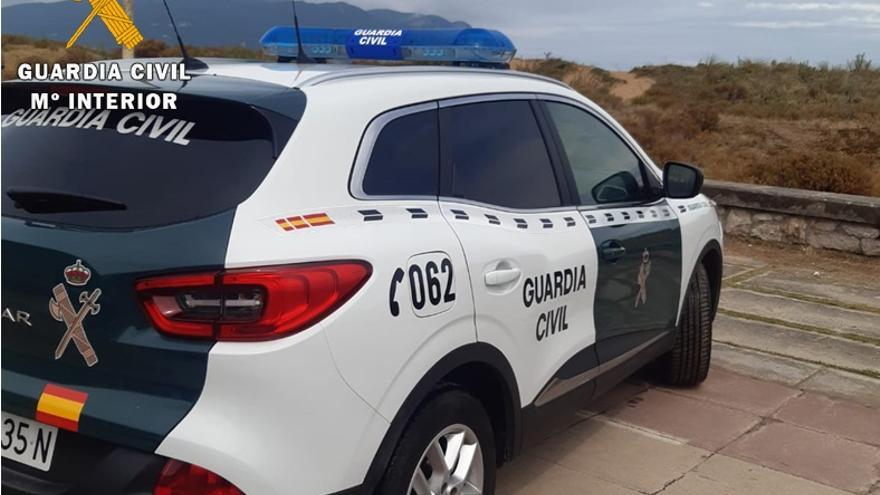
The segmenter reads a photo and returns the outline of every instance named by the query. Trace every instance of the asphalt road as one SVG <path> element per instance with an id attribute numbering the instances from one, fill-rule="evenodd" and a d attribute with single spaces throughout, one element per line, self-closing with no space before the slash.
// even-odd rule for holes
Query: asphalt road
<path id="1" fill-rule="evenodd" d="M 880 260 L 815 252 L 792 251 L 730 243 L 725 266 L 725 284 L 714 329 L 713 367 L 706 382 L 695 389 L 667 388 L 642 375 L 636 376 L 578 415 L 571 426 L 526 451 L 520 458 L 499 471 L 498 495 L 660 494 L 782 494 L 880 494 Z"/>

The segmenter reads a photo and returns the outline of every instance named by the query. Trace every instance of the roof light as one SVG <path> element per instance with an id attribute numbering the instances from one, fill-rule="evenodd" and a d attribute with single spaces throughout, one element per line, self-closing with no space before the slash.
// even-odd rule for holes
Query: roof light
<path id="1" fill-rule="evenodd" d="M 361 29 L 301 28 L 302 44 L 306 55 L 317 60 L 385 60 L 431 62 L 444 62 L 465 65 L 490 66 L 506 66 L 512 59 L 517 50 L 509 38 L 499 31 L 476 28 L 452 29 Z M 298 54 L 296 34 L 293 27 L 279 26 L 268 30 L 259 41 L 267 53 L 286 59 L 295 59 Z"/>

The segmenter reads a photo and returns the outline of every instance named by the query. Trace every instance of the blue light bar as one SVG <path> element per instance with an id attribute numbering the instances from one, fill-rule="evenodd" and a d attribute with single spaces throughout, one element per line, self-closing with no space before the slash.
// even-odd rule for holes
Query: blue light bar
<path id="1" fill-rule="evenodd" d="M 499 31 L 476 28 L 452 29 L 347 29 L 325 28 L 300 28 L 304 53 L 315 60 L 384 60 L 434 62 L 448 62 L 465 65 L 505 66 L 513 59 L 516 49 L 509 38 Z M 279 26 L 270 29 L 261 38 L 260 43 L 265 51 L 280 58 L 295 59 L 298 54 L 296 33 L 292 27 Z"/>

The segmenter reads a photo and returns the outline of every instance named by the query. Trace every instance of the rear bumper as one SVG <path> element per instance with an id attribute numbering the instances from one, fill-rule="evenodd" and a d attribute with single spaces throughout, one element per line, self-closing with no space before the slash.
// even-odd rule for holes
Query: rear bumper
<path id="1" fill-rule="evenodd" d="M 203 467 L 225 478 L 247 494 L 287 495 L 293 486 L 301 495 L 350 494 L 353 487 L 362 484 L 388 427 L 388 422 L 356 394 L 339 375 L 320 323 L 307 331 L 275 341 L 248 343 L 218 342 L 209 354 L 207 380 L 201 396 L 191 411 L 165 439 L 156 452 L 161 455 Z"/>
<path id="2" fill-rule="evenodd" d="M 69 495 L 78 494 L 101 495 L 151 495 L 160 472 L 167 459 L 157 455 L 114 445 L 73 433 L 61 430 L 51 470 L 43 472 L 8 459 L 2 460 L 2 491 L 4 495 Z"/>

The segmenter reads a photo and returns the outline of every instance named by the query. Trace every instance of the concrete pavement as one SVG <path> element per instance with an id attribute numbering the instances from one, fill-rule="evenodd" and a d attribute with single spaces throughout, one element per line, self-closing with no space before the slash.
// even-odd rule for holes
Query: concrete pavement
<path id="1" fill-rule="evenodd" d="M 880 494 L 880 260 L 818 252 L 791 251 L 729 242 L 725 270 L 725 285 L 714 330 L 713 367 L 706 382 L 694 389 L 670 388 L 654 382 L 642 372 L 578 415 L 573 426 L 530 449 L 499 473 L 498 495 L 599 494 Z"/>

